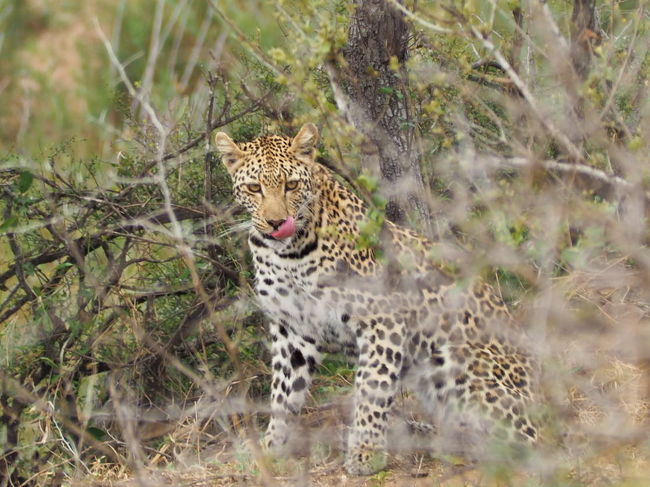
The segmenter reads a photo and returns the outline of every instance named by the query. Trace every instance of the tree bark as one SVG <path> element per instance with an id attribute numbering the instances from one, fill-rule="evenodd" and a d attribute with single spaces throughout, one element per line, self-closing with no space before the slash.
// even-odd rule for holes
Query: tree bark
<path id="1" fill-rule="evenodd" d="M 574 0 L 574 4 L 571 21 L 571 59 L 578 77 L 582 80 L 586 79 L 589 73 L 592 48 L 592 41 L 597 37 L 595 23 L 595 0 Z"/>
<path id="2" fill-rule="evenodd" d="M 422 178 L 417 155 L 411 148 L 413 133 L 404 78 L 395 69 L 402 70 L 408 55 L 409 28 L 402 14 L 383 0 L 359 0 L 349 28 L 347 45 L 343 48 L 344 66 L 336 70 L 341 79 L 340 87 L 348 100 L 339 103 L 352 125 L 366 137 L 362 150 L 362 165 L 375 173 L 378 166 L 384 183 L 383 188 L 388 200 L 386 215 L 393 222 L 404 222 L 407 210 L 416 210 L 422 217 L 428 213 L 418 194 L 423 187 Z"/>

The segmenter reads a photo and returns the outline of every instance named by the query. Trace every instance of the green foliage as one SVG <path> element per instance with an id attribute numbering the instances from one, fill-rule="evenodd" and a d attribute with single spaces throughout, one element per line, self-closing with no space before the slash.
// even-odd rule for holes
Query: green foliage
<path id="1" fill-rule="evenodd" d="M 376 258 L 383 259 L 383 252 L 381 246 L 381 233 L 385 220 L 385 211 L 387 202 L 382 196 L 378 194 L 379 181 L 367 172 L 362 172 L 357 179 L 357 183 L 365 193 L 370 195 L 372 206 L 369 207 L 366 214 L 366 219 L 361 222 L 359 226 L 359 232 L 355 244 L 357 249 L 372 249 Z"/>
<path id="2" fill-rule="evenodd" d="M 343 393 L 351 391 L 355 370 L 346 358 L 339 355 L 327 355 L 324 359 L 319 370 L 320 374 L 315 380 L 314 390 L 318 401 L 326 402 L 331 400 Z"/>

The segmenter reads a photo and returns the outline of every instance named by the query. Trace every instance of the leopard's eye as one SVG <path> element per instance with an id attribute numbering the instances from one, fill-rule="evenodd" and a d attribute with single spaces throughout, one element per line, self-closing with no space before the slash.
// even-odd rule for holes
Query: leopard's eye
<path id="1" fill-rule="evenodd" d="M 294 180 L 292 181 L 287 181 L 285 185 L 285 189 L 288 191 L 296 189 L 298 185 L 298 181 Z"/>
<path id="2" fill-rule="evenodd" d="M 247 184 L 247 188 L 250 192 L 257 193 L 261 192 L 261 187 L 260 185 L 255 183 L 250 183 L 252 184 Z"/>

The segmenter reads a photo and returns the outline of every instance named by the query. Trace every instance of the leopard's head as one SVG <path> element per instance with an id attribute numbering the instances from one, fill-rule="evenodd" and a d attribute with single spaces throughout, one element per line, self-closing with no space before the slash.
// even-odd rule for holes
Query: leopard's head
<path id="1" fill-rule="evenodd" d="M 215 143 L 222 156 L 222 160 L 233 182 L 233 190 L 236 200 L 248 210 L 252 219 L 253 228 L 265 238 L 279 240 L 289 239 L 311 219 L 311 203 L 315 197 L 312 178 L 315 162 L 316 144 L 318 140 L 318 130 L 314 124 L 309 123 L 303 126 L 294 138 L 279 136 L 264 136 L 245 143 L 235 143 L 229 136 L 222 132 L 215 134 Z"/>

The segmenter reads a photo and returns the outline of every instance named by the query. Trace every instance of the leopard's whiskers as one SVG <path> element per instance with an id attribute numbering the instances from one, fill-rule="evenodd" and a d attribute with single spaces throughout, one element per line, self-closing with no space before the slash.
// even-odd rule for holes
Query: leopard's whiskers
<path id="1" fill-rule="evenodd" d="M 217 238 L 220 239 L 232 234 L 240 232 L 249 231 L 252 226 L 252 220 L 246 220 L 241 222 L 234 224 L 230 226 L 224 231 L 217 235 Z"/>

